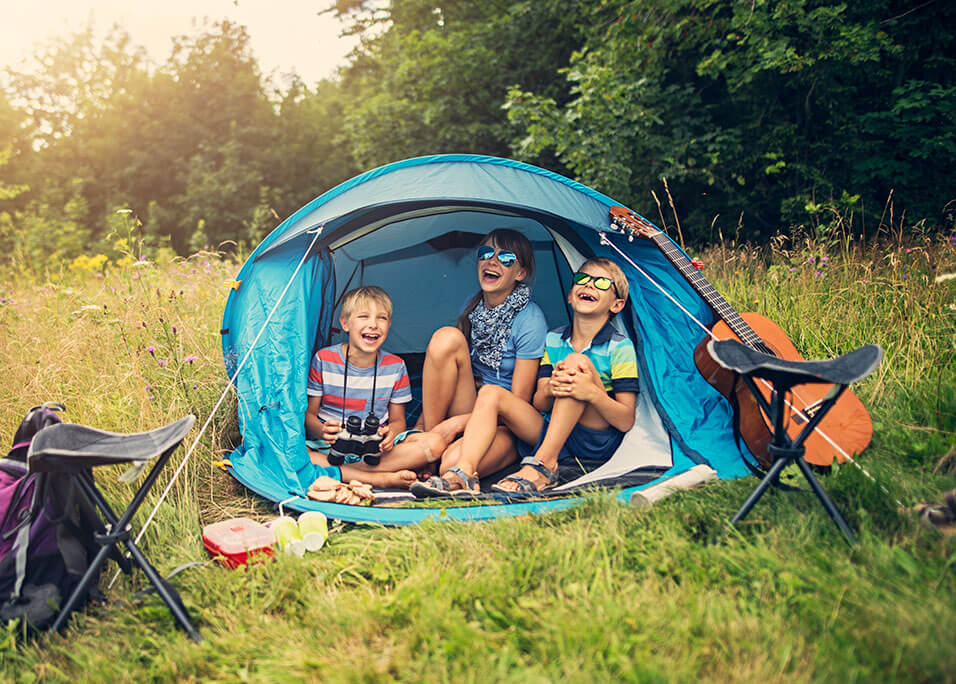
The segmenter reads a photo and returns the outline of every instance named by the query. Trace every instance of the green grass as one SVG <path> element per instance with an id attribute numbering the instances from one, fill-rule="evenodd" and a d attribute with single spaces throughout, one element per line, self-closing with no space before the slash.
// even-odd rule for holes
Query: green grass
<path id="1" fill-rule="evenodd" d="M 14 681 L 115 680 L 344 681 L 631 680 L 644 681 L 953 681 L 956 670 L 956 540 L 924 527 L 896 505 L 934 499 L 956 484 L 955 280 L 935 284 L 934 275 L 956 271 L 956 251 L 947 239 L 860 254 L 809 243 L 770 254 L 750 249 L 715 249 L 704 255 L 706 277 L 742 311 L 756 310 L 782 325 L 806 357 L 825 358 L 867 342 L 880 342 L 888 354 L 878 372 L 855 388 L 877 425 L 872 445 L 861 460 L 876 482 L 851 465 L 837 467 L 822 481 L 861 538 L 851 549 L 808 492 L 770 492 L 737 531 L 725 524 L 756 481 L 718 482 L 640 510 L 601 497 L 569 512 L 476 524 L 433 522 L 407 528 L 336 525 L 326 547 L 317 553 L 231 572 L 210 562 L 174 578 L 205 639 L 195 645 L 178 630 L 159 599 L 134 597 L 143 577 L 121 578 L 103 603 L 74 616 L 64 634 L 24 640 L 12 629 L 0 643 L 0 679 Z M 209 254 L 185 260 L 94 275 L 0 271 L 0 439 L 8 441 L 26 408 L 46 400 L 63 400 L 69 420 L 121 432 L 147 430 L 194 411 L 203 422 L 224 387 L 218 327 L 227 287 L 237 267 Z M 207 560 L 199 538 L 202 524 L 238 515 L 269 518 L 272 509 L 212 465 L 239 439 L 231 400 L 215 419 L 143 540 L 149 554 L 164 573 L 186 562 Z M 98 477 L 109 496 L 125 501 L 131 488 L 102 471 Z M 180 450 L 136 520 L 141 524 L 184 453 Z M 116 572 L 110 564 L 103 588 Z"/>

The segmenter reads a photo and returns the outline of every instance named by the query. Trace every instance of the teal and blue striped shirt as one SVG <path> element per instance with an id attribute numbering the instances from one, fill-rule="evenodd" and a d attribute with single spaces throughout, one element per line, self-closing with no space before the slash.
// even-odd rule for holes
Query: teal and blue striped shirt
<path id="1" fill-rule="evenodd" d="M 605 388 L 609 393 L 624 392 L 639 392 L 639 386 L 636 355 L 633 343 L 627 336 L 622 334 L 608 321 L 581 353 L 588 357 L 594 365 Z M 551 377 L 555 365 L 575 351 L 570 343 L 572 325 L 566 325 L 547 332 L 545 350 L 539 366 L 538 378 Z"/>

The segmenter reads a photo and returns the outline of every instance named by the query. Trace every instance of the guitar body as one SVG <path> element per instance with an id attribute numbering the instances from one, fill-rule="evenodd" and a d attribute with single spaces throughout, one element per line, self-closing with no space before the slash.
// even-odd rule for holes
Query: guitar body
<path id="1" fill-rule="evenodd" d="M 830 466 L 835 458 L 840 462 L 848 461 L 847 457 L 862 452 L 869 443 L 872 435 L 872 421 L 861 401 L 851 391 L 846 390 L 804 444 L 806 451 L 804 458 L 809 463 L 821 466 Z M 695 364 L 706 380 L 728 399 L 735 393 L 741 437 L 759 463 L 768 468 L 772 460 L 767 451 L 772 431 L 751 392 L 742 381 L 734 383 L 736 374 L 719 366 L 705 349 L 709 336 L 699 344 L 694 353 Z M 755 313 L 742 313 L 741 317 L 775 355 L 784 360 L 803 360 L 784 331 L 767 318 Z M 805 384 L 794 388 L 790 401 L 794 408 L 811 417 L 832 386 L 828 384 Z M 807 420 L 788 407 L 784 422 L 791 437 L 797 437 Z M 724 321 L 718 321 L 711 330 L 718 339 L 740 339 Z M 770 389 L 758 380 L 757 385 L 766 399 L 770 400 Z"/>

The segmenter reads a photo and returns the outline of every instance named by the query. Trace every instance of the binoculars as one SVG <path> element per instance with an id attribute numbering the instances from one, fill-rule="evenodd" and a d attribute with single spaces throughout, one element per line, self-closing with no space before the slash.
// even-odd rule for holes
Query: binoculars
<path id="1" fill-rule="evenodd" d="M 349 416 L 346 421 L 344 430 L 332 445 L 328 458 L 330 465 L 337 466 L 345 462 L 347 456 L 353 456 L 364 460 L 369 466 L 377 466 L 380 462 L 379 446 L 382 440 L 378 432 L 380 421 L 376 416 L 370 413 L 363 422 L 359 416 Z"/>

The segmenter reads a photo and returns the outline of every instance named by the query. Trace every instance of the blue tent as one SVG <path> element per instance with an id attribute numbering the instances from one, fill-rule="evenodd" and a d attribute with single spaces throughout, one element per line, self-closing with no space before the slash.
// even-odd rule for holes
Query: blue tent
<path id="1" fill-rule="evenodd" d="M 337 519 L 402 524 L 439 514 L 435 509 L 361 507 L 315 502 L 303 496 L 316 474 L 306 452 L 303 419 L 306 407 L 306 376 L 313 351 L 336 340 L 339 298 L 346 290 L 363 285 L 379 285 L 393 297 L 394 321 L 385 349 L 403 356 L 421 355 L 434 329 L 453 322 L 465 299 L 476 291 L 473 250 L 481 236 L 500 226 L 525 232 L 537 251 L 534 296 L 552 328 L 570 321 L 565 299 L 572 271 L 590 256 L 607 256 L 620 263 L 630 281 L 630 304 L 615 321 L 637 344 L 641 385 L 636 424 L 611 462 L 573 485 L 614 482 L 639 471 L 667 478 L 699 464 L 708 464 L 724 479 L 749 474 L 743 459 L 752 459 L 734 440 L 729 404 L 698 374 L 692 352 L 704 335 L 697 321 L 710 325 L 715 315 L 653 242 L 629 239 L 610 228 L 608 210 L 619 203 L 579 183 L 540 168 L 507 159 L 470 155 L 435 155 L 396 162 L 359 175 L 322 194 L 286 219 L 257 247 L 242 268 L 225 307 L 222 328 L 223 351 L 229 376 L 234 378 L 243 443 L 231 454 L 231 473 L 248 488 L 273 501 L 293 500 L 286 506 L 298 510 L 320 510 Z M 569 497 L 532 502 L 452 508 L 440 513 L 446 518 L 478 519 L 550 510 L 574 504 Z M 626 501 L 633 488 L 619 494 Z"/>

